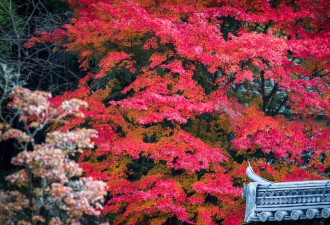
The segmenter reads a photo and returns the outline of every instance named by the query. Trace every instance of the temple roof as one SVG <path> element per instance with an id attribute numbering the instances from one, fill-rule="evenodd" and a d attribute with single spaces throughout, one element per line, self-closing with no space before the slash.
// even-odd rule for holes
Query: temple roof
<path id="1" fill-rule="evenodd" d="M 246 206 L 245 223 L 256 222 L 276 221 L 293 220 L 302 220 L 318 218 L 330 218 L 330 180 L 299 181 L 293 182 L 271 182 L 255 174 L 250 164 L 246 170 L 246 175 L 252 182 L 247 185 L 244 185 L 244 192 L 243 197 L 246 201 Z"/>

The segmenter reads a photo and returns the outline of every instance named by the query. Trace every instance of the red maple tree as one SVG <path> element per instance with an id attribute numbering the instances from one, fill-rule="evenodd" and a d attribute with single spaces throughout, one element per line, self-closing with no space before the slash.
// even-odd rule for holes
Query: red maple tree
<path id="1" fill-rule="evenodd" d="M 240 199 L 242 183 L 246 181 L 244 171 L 248 159 L 266 178 L 278 180 L 318 179 L 327 175 L 330 162 L 329 130 L 326 121 L 329 117 L 329 40 L 328 1 L 256 0 L 193 0 L 176 1 L 166 0 L 66 0 L 75 11 L 71 23 L 50 33 L 38 32 L 39 38 L 31 39 L 27 46 L 47 41 L 58 41 L 60 46 L 79 54 L 81 66 L 89 74 L 80 81 L 78 90 L 66 93 L 51 100 L 55 106 L 65 99 L 80 98 L 88 102 L 89 108 L 84 111 L 86 118 L 72 119 L 59 129 L 66 130 L 79 126 L 86 126 L 97 130 L 96 149 L 85 152 L 80 157 L 80 165 L 88 176 L 107 181 L 110 198 L 103 211 L 104 215 L 113 215 L 115 224 L 132 224 L 139 223 L 162 224 L 174 217 L 188 224 L 241 224 L 244 207 Z"/>

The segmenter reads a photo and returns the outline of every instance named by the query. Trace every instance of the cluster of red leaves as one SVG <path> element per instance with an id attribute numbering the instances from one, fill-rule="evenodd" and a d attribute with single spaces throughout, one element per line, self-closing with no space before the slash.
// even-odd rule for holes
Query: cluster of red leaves
<path id="1" fill-rule="evenodd" d="M 224 224 L 241 224 L 232 216 L 243 212 L 230 210 L 228 206 L 238 206 L 236 200 L 240 190 L 233 185 L 233 179 L 242 179 L 241 174 L 233 171 L 243 171 L 245 163 L 227 170 L 220 165 L 231 157 L 224 149 L 209 146 L 182 129 L 183 125 L 200 115 L 207 113 L 223 113 L 228 115 L 233 133 L 232 148 L 244 154 L 254 154 L 260 149 L 264 154 L 293 163 L 294 172 L 286 178 L 278 174 L 283 173 L 285 177 L 288 172 L 259 160 L 257 164 L 270 176 L 279 180 L 303 179 L 304 170 L 298 168 L 299 163 L 303 163 L 302 154 L 307 151 L 312 157 L 310 167 L 315 166 L 322 174 L 329 160 L 329 131 L 324 124 L 315 122 L 315 115 L 329 116 L 329 78 L 308 72 L 293 59 L 327 60 L 330 56 L 327 16 L 327 1 L 318 2 L 307 0 L 293 2 L 285 0 L 271 2 L 264 0 L 241 1 L 235 0 L 172 1 L 168 0 L 157 1 L 95 0 L 66 0 L 75 11 L 72 23 L 65 26 L 66 50 L 79 53 L 82 68 L 88 70 L 90 60 L 98 60 L 99 72 L 94 74 L 90 73 L 80 81 L 79 89 L 53 99 L 54 105 L 60 99 L 80 98 L 88 102 L 90 107 L 84 111 L 86 119 L 72 119 L 61 128 L 65 130 L 85 123 L 98 131 L 99 136 L 95 141 L 98 149 L 86 152 L 80 157 L 81 165 L 88 176 L 107 181 L 112 198 L 103 211 L 119 213 L 114 222 L 132 224 L 148 218 L 156 223 L 163 223 L 173 215 L 186 223 L 212 224 L 219 219 L 224 219 Z M 226 97 L 228 90 L 241 82 L 259 82 L 261 72 L 266 80 L 272 80 L 288 98 L 286 105 L 291 107 L 292 120 L 288 121 L 281 116 L 273 117 L 267 116 L 255 105 L 240 105 L 236 99 Z M 87 87 L 87 81 L 96 83 L 112 73 L 120 70 L 137 78 L 120 92 L 126 97 L 121 100 L 108 102 L 113 83 L 97 90 L 93 86 Z M 127 165 L 145 159 L 150 160 L 155 165 L 137 181 L 129 180 L 130 169 Z M 231 18 L 239 23 L 237 30 L 227 34 L 222 29 L 224 18 Z M 53 41 L 58 38 L 56 31 L 53 36 L 40 33 L 41 39 L 31 40 L 27 46 L 44 41 Z M 145 57 L 143 65 L 137 64 L 139 57 L 132 49 L 138 49 Z M 205 79 L 195 80 L 202 67 Z M 207 199 L 208 195 L 215 197 L 217 204 L 212 204 Z M 206 91 L 206 86 L 211 86 L 213 91 Z M 153 141 L 145 141 L 151 136 L 155 137 Z M 327 61 L 323 66 L 327 70 L 329 66 Z"/>

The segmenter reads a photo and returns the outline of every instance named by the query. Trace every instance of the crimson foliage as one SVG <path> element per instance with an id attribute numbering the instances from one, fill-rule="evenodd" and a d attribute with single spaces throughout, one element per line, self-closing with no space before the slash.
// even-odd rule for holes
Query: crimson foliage
<path id="1" fill-rule="evenodd" d="M 80 55 L 81 68 L 89 73 L 81 80 L 78 89 L 53 99 L 53 104 L 59 104 L 62 99 L 80 98 L 88 102 L 90 108 L 84 111 L 86 118 L 72 119 L 59 129 L 66 130 L 76 126 L 88 126 L 97 130 L 99 135 L 95 141 L 97 148 L 80 155 L 80 164 L 87 176 L 107 181 L 110 198 L 102 212 L 106 215 L 112 217 L 114 224 L 132 224 L 139 223 L 162 224 L 174 217 L 188 224 L 241 224 L 244 207 L 240 201 L 241 187 L 245 180 L 244 171 L 248 159 L 259 169 L 263 176 L 279 181 L 288 180 L 318 179 L 327 175 L 330 160 L 329 131 L 326 121 L 329 116 L 329 40 L 328 1 L 250 0 L 186 0 L 182 1 L 162 0 L 66 0 L 74 10 L 74 17 L 69 24 L 50 33 L 38 31 L 39 37 L 30 40 L 26 45 L 31 46 L 40 42 L 55 41 L 61 46 Z"/>

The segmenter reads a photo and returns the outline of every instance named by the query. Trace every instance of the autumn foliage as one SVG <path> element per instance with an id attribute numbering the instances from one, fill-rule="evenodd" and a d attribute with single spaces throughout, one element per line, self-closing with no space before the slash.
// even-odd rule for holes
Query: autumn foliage
<path id="1" fill-rule="evenodd" d="M 330 163 L 329 142 L 330 135 L 327 122 L 329 115 L 329 40 L 328 1 L 303 0 L 299 1 L 273 0 L 230 1 L 212 0 L 190 1 L 154 0 L 66 0 L 74 11 L 71 23 L 50 33 L 38 31 L 38 37 L 27 42 L 26 47 L 49 41 L 58 41 L 58 46 L 79 54 L 81 68 L 88 74 L 80 81 L 78 89 L 53 98 L 51 102 L 55 106 L 73 98 L 82 99 L 90 106 L 82 111 L 85 118 L 72 118 L 63 124 L 53 123 L 52 129 L 65 132 L 78 126 L 96 129 L 99 135 L 95 140 L 96 148 L 83 152 L 78 159 L 87 177 L 107 182 L 109 198 L 102 212 L 105 217 L 110 218 L 114 224 L 162 224 L 168 221 L 180 220 L 188 224 L 241 224 L 244 207 L 241 199 L 242 185 L 246 180 L 244 173 L 248 159 L 264 178 L 278 181 L 289 180 L 321 179 L 328 176 Z"/>

